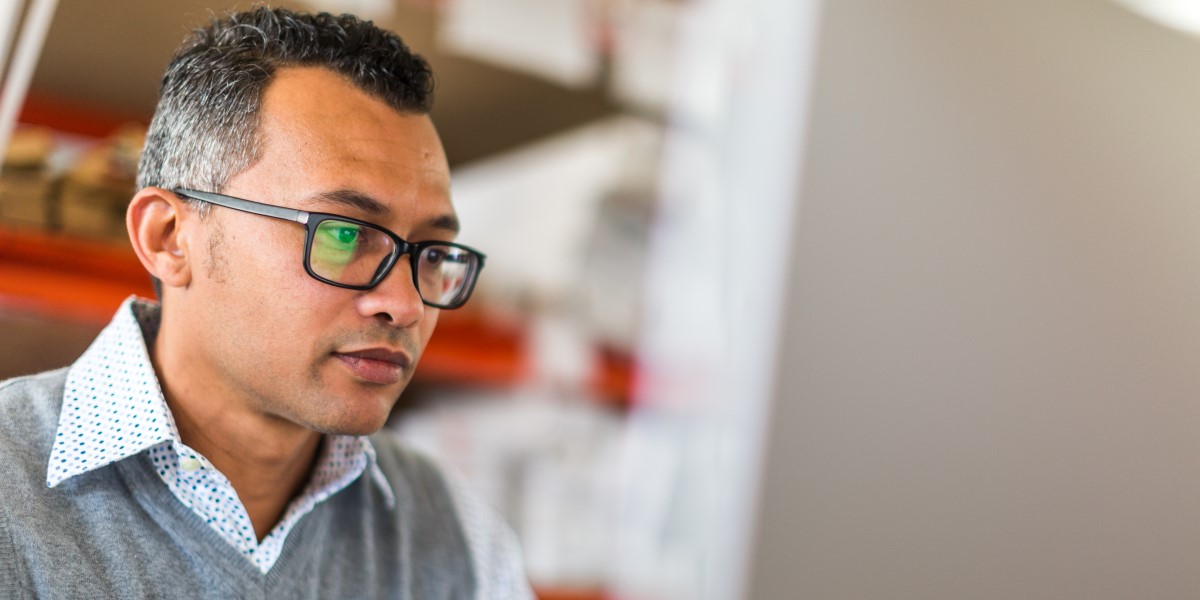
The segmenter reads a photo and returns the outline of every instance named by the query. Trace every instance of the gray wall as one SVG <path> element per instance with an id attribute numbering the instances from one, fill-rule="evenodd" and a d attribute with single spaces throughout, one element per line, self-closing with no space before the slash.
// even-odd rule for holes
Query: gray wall
<path id="1" fill-rule="evenodd" d="M 826 3 L 791 283 L 750 594 L 753 598 L 1101 598 L 1200 598 L 1200 42 L 1169 32 L 1100 0 L 920 1 L 834 0 Z"/>

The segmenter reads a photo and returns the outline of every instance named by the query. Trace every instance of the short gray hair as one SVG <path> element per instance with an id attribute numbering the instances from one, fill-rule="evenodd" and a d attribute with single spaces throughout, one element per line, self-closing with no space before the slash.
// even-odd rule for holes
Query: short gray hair
<path id="1" fill-rule="evenodd" d="M 402 113 L 427 114 L 432 106 L 433 74 L 426 60 L 411 51 L 398 36 L 351 15 L 311 14 L 261 7 L 215 19 L 189 36 L 171 60 L 162 79 L 159 99 L 138 168 L 138 187 L 187 188 L 220 192 L 231 178 L 254 165 L 260 157 L 259 114 L 264 91 L 279 68 L 311 66 L 327 68 Z"/>

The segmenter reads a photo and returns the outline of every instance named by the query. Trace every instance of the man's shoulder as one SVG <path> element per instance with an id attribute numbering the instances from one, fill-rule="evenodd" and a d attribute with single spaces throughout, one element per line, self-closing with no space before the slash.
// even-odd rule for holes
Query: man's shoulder
<path id="1" fill-rule="evenodd" d="M 431 458 L 422 452 L 404 443 L 395 433 L 385 430 L 368 437 L 376 454 L 376 463 L 395 489 L 404 482 L 411 486 L 425 487 L 431 485 L 444 488 L 446 484 L 444 469 Z"/>
<path id="2" fill-rule="evenodd" d="M 67 370 L 67 368 L 0 381 L 0 484 L 17 482 L 21 485 L 44 482 L 45 468 L 57 429 Z"/>
<path id="3" fill-rule="evenodd" d="M 56 431 L 68 369 L 64 368 L 0 381 L 0 431 L 21 434 L 26 437 L 40 433 L 50 436 Z"/>
<path id="4" fill-rule="evenodd" d="M 461 520 L 463 500 L 472 494 L 460 476 L 420 450 L 406 443 L 394 432 L 385 430 L 368 437 L 376 455 L 376 463 L 395 499 L 409 510 L 416 511 L 418 517 L 426 513 L 436 513 L 438 517 L 457 522 Z"/>
<path id="5" fill-rule="evenodd" d="M 478 598 L 501 598 L 532 599 L 533 595 L 525 578 L 520 548 L 514 535 L 495 509 L 483 501 L 459 474 L 439 466 L 437 461 L 405 443 L 394 433 L 385 431 L 369 437 L 377 454 L 377 462 L 399 496 L 408 492 L 413 503 L 427 512 L 426 519 L 452 519 L 470 556 Z"/>

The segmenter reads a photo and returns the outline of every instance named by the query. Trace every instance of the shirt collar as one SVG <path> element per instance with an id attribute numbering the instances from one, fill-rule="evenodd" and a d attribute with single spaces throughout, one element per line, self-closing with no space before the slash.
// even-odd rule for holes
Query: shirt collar
<path id="1" fill-rule="evenodd" d="M 161 442 L 179 439 L 177 430 L 154 373 L 136 313 L 141 312 L 149 323 L 157 323 L 157 304 L 140 302 L 131 297 L 125 300 L 110 323 L 68 371 L 59 423 L 49 462 L 46 483 L 51 488 L 65 480 L 129 457 Z"/>
<path id="2" fill-rule="evenodd" d="M 157 335 L 161 307 L 155 302 L 130 296 L 123 302 L 110 323 L 76 362 L 68 370 L 61 413 L 47 469 L 46 485 L 51 488 L 68 479 L 125 459 L 164 442 L 181 443 L 176 425 L 162 392 L 147 350 L 147 341 Z M 375 451 L 368 438 L 335 437 L 331 441 L 354 442 L 345 444 L 324 444 L 326 448 L 349 446 L 361 451 L 367 457 L 371 479 L 381 488 L 389 506 L 395 506 L 395 499 L 386 477 L 377 465 Z"/>

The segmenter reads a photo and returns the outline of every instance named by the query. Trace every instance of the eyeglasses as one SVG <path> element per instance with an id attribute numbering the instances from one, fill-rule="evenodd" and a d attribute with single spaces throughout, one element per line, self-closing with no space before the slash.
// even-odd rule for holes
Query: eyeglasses
<path id="1" fill-rule="evenodd" d="M 315 279 L 337 287 L 356 290 L 366 290 L 375 287 L 388 275 L 402 254 L 410 257 L 413 282 L 424 304 L 435 308 L 450 309 L 461 307 L 469 298 L 487 256 L 465 245 L 440 241 L 408 242 L 389 230 L 364 221 L 334 214 L 301 211 L 214 193 L 175 188 L 174 194 L 253 214 L 300 223 L 306 227 L 304 266 L 307 273 Z"/>

